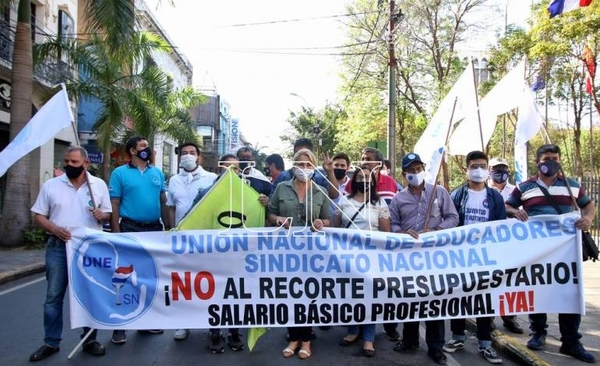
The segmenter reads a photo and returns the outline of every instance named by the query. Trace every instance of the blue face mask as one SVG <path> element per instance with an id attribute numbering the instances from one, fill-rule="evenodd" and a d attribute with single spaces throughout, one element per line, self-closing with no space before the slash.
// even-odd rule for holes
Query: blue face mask
<path id="1" fill-rule="evenodd" d="M 509 176 L 508 170 L 497 170 L 493 171 L 491 176 L 494 182 L 500 184 L 506 182 L 508 179 L 508 174 Z"/>
<path id="2" fill-rule="evenodd" d="M 538 169 L 542 175 L 546 176 L 547 177 L 551 177 L 555 175 L 559 172 L 560 168 L 560 163 L 554 160 L 548 160 L 538 164 Z"/>

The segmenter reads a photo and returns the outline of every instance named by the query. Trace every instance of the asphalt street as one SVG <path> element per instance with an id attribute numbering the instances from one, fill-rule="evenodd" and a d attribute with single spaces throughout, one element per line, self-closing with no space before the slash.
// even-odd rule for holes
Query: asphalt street
<path id="1" fill-rule="evenodd" d="M 337 344 L 345 333 L 345 327 L 335 327 L 325 331 L 316 328 L 317 339 L 313 341 L 313 356 L 309 361 L 303 361 L 296 357 L 285 359 L 281 356 L 281 350 L 288 344 L 285 340 L 286 328 L 272 328 L 260 339 L 252 352 L 245 350 L 236 353 L 227 348 L 225 354 L 215 355 L 208 350 L 208 330 L 193 330 L 185 341 L 175 341 L 172 337 L 175 330 L 167 330 L 161 335 L 140 334 L 134 331 L 128 331 L 128 342 L 123 345 L 115 345 L 110 342 L 111 331 L 100 331 L 97 339 L 107 347 L 106 356 L 96 357 L 80 352 L 76 353 L 70 361 L 66 358 L 79 340 L 80 330 L 71 330 L 68 318 L 68 300 L 65 304 L 65 328 L 60 352 L 45 360 L 36 363 L 40 365 L 83 365 L 87 366 L 102 365 L 211 365 L 215 366 L 236 365 L 261 366 L 307 364 L 322 366 L 339 365 L 352 366 L 379 365 L 383 366 L 424 365 L 435 365 L 427 356 L 426 352 L 423 327 L 421 327 L 421 347 L 413 354 L 400 354 L 392 350 L 394 343 L 386 339 L 379 325 L 375 342 L 376 356 L 370 359 L 358 355 L 361 349 L 360 342 L 348 347 L 342 347 Z M 45 293 L 45 279 L 43 275 L 39 274 L 6 283 L 0 287 L 0 339 L 0 359 L 2 365 L 33 365 L 29 361 L 29 355 L 43 344 L 43 330 L 42 309 Z M 476 354 L 477 340 L 470 334 L 465 350 L 449 355 L 447 365 L 484 365 L 488 363 Z M 504 365 L 518 365 L 517 361 L 505 358 Z M 447 324 L 447 338 L 451 335 Z"/>

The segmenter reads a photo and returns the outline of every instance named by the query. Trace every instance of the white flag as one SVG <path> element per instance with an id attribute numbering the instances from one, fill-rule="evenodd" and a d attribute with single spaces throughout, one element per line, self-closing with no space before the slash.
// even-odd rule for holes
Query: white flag
<path id="1" fill-rule="evenodd" d="M 438 174 L 446 144 L 447 136 L 449 131 L 458 120 L 466 115 L 477 112 L 476 107 L 476 93 L 474 80 L 473 68 L 470 61 L 463 73 L 442 101 L 425 130 L 415 145 L 414 152 L 417 153 L 425 164 L 427 175 L 425 180 L 429 183 L 434 184 Z M 454 111 L 454 117 L 451 116 L 456 101 L 456 107 Z"/>
<path id="2" fill-rule="evenodd" d="M 49 100 L 31 119 L 19 133 L 0 154 L 0 176 L 4 175 L 8 169 L 12 165 L 24 156 L 45 143 L 55 136 L 58 132 L 72 124 L 74 121 L 67 94 L 66 89 L 63 88 Z"/>
<path id="3" fill-rule="evenodd" d="M 476 115 L 467 116 L 455 130 L 450 138 L 448 143 L 450 154 L 455 155 L 466 155 L 470 152 L 476 150 L 482 150 L 482 137 L 484 147 L 488 143 L 495 129 L 498 116 L 518 107 L 521 102 L 522 88 L 525 72 L 525 62 L 523 59 L 519 64 L 502 78 L 486 95 L 479 103 L 480 116 L 481 124 Z"/>
<path id="4" fill-rule="evenodd" d="M 537 105 L 533 93 L 527 85 L 522 82 L 521 100 L 518 112 L 518 118 L 515 130 L 515 182 L 520 183 L 528 178 L 527 163 L 527 154 L 526 143 L 538 133 L 543 123 L 543 119 L 537 108 Z"/>

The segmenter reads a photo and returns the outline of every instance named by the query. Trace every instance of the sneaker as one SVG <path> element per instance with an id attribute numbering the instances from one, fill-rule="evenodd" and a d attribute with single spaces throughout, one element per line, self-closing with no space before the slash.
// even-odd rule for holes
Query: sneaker
<path id="1" fill-rule="evenodd" d="M 224 347 L 225 343 L 223 338 L 221 334 L 219 333 L 211 333 L 210 336 L 211 337 L 210 341 L 209 348 L 213 354 L 219 354 L 224 353 Z"/>
<path id="2" fill-rule="evenodd" d="M 400 341 L 400 334 L 399 334 L 396 329 L 388 331 L 384 330 L 384 334 L 386 335 L 387 339 L 391 341 L 396 342 Z"/>
<path id="3" fill-rule="evenodd" d="M 539 335 L 541 334 L 534 333 L 531 338 L 527 343 L 527 347 L 530 349 L 535 350 L 541 350 L 544 345 L 545 345 L 546 340 L 546 336 L 545 334 Z"/>
<path id="4" fill-rule="evenodd" d="M 111 340 L 113 344 L 123 344 L 127 342 L 127 338 L 125 330 L 114 330 L 113 333 Z"/>
<path id="5" fill-rule="evenodd" d="M 188 336 L 190 332 L 190 330 L 188 329 L 177 329 L 173 337 L 175 341 L 176 340 L 185 340 Z"/>
<path id="6" fill-rule="evenodd" d="M 399 340 L 396 344 L 393 349 L 394 351 L 403 353 L 406 352 L 410 352 L 415 350 L 418 349 L 419 345 L 417 344 L 411 344 L 407 343 L 403 340 Z"/>
<path id="7" fill-rule="evenodd" d="M 452 339 L 447 342 L 444 345 L 442 349 L 446 352 L 451 353 L 455 352 L 455 351 L 463 349 L 465 345 L 464 346 L 464 342 L 465 341 Z"/>
<path id="8" fill-rule="evenodd" d="M 241 340 L 241 337 L 239 333 L 230 333 L 227 338 L 227 342 L 230 348 L 234 351 L 240 351 L 244 349 L 244 344 Z"/>
<path id="9" fill-rule="evenodd" d="M 447 358 L 445 354 L 439 349 L 432 349 L 434 350 L 429 350 L 428 353 L 429 356 L 436 364 L 445 365 L 447 364 Z"/>
<path id="10" fill-rule="evenodd" d="M 477 353 L 483 358 L 490 363 L 495 364 L 501 364 L 503 361 L 498 355 L 496 351 L 491 347 L 479 347 Z"/>
<path id="11" fill-rule="evenodd" d="M 589 352 L 585 349 L 581 343 L 578 342 L 573 344 L 567 344 L 563 343 L 560 348 L 559 352 L 573 357 L 581 361 L 591 363 L 595 362 L 595 357 Z"/>

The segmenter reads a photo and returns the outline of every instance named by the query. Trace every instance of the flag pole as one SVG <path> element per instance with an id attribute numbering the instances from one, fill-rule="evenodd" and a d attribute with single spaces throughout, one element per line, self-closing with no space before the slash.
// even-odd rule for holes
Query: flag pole
<path id="1" fill-rule="evenodd" d="M 474 64 L 472 58 L 470 60 L 471 67 L 473 71 L 473 81 L 475 92 L 475 101 L 477 113 L 478 122 L 480 139 L 482 149 L 480 150 L 485 153 L 485 147 L 483 135 L 481 119 L 480 114 L 478 96 L 477 87 L 477 83 L 475 77 L 475 73 Z"/>

